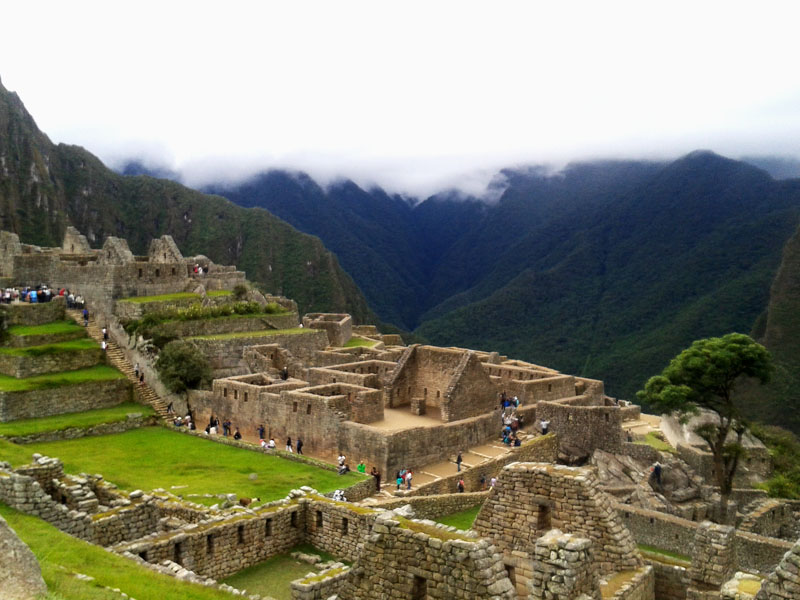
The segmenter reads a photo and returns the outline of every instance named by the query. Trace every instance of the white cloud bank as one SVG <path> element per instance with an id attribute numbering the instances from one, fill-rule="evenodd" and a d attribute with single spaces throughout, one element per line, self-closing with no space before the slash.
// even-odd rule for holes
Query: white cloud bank
<path id="1" fill-rule="evenodd" d="M 6 87 L 18 92 L 42 129 L 56 141 L 83 145 L 110 163 L 132 153 L 183 172 L 189 183 L 243 176 L 269 166 L 303 169 L 324 180 L 346 175 L 364 186 L 375 182 L 392 191 L 423 195 L 454 184 L 471 192 L 481 189 L 499 167 L 523 163 L 561 163 L 582 158 L 671 157 L 702 147 L 730 155 L 763 154 L 800 156 L 800 79 L 796 78 L 797 6 L 790 2 L 737 3 L 733 2 L 444 2 L 302 1 L 290 2 L 17 2 L 4 7 L 4 30 L 0 40 L 0 74 Z"/>

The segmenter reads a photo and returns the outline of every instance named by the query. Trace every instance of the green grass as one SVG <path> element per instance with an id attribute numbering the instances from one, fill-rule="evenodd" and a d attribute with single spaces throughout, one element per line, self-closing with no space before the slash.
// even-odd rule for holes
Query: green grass
<path id="1" fill-rule="evenodd" d="M 183 600 L 230 600 L 230 594 L 199 585 L 183 582 L 171 577 L 154 572 L 127 559 L 64 533 L 48 523 L 37 518 L 20 513 L 0 503 L 0 513 L 23 541 L 29 546 L 39 561 L 49 592 L 48 598 L 70 600 L 119 600 L 120 595 L 102 587 L 117 588 L 136 600 L 162 600 L 166 598 L 179 598 Z M 94 581 L 82 581 L 75 578 L 72 573 L 81 573 L 93 577 Z"/>
<path id="2" fill-rule="evenodd" d="M 150 406 L 127 402 L 114 407 L 33 419 L 20 420 L 6 423 L 0 423 L 0 436 L 22 436 L 37 433 L 52 431 L 59 431 L 73 427 L 84 428 L 103 423 L 112 423 L 126 420 L 128 413 L 140 413 L 147 417 L 156 413 Z"/>
<path id="3" fill-rule="evenodd" d="M 355 484 L 364 477 L 353 473 L 340 476 L 335 472 L 261 453 L 233 447 L 159 427 L 148 427 L 114 435 L 89 437 L 66 441 L 30 444 L 25 446 L 26 462 L 34 452 L 61 459 L 67 471 L 73 473 L 85 472 L 102 474 L 110 481 L 127 490 L 163 488 L 169 490 L 171 486 L 186 486 L 175 490 L 178 495 L 235 493 L 241 496 L 269 501 L 283 498 L 292 489 L 308 484 L 323 493 Z M 254 481 L 249 478 L 252 472 L 258 476 Z"/>
<path id="4" fill-rule="evenodd" d="M 105 381 L 124 378 L 125 376 L 119 371 L 109 366 L 99 365 L 91 368 L 60 372 L 21 379 L 0 375 L 0 391 L 12 392 L 17 391 L 26 391 L 51 388 L 78 384 L 95 381 Z"/>
<path id="5" fill-rule="evenodd" d="M 347 348 L 360 347 L 370 347 L 374 346 L 377 342 L 360 337 L 352 337 L 345 343 L 343 347 Z"/>
<path id="6" fill-rule="evenodd" d="M 637 444 L 648 445 L 659 451 L 675 454 L 676 450 L 669 444 L 659 437 L 655 432 L 652 431 L 647 433 L 644 440 L 636 441 Z"/>
<path id="7" fill-rule="evenodd" d="M 145 303 L 174 301 L 178 300 L 195 299 L 199 299 L 200 295 L 193 293 L 185 292 L 183 293 L 178 293 L 150 296 L 139 296 L 120 299 L 119 302 Z"/>
<path id="8" fill-rule="evenodd" d="M 334 557 L 307 544 L 292 548 L 289 552 L 277 555 L 244 570 L 223 580 L 223 582 L 239 589 L 244 589 L 250 594 L 258 594 L 272 597 L 276 600 L 291 600 L 290 582 L 304 577 L 310 572 L 320 572 L 316 566 L 291 558 L 290 553 L 294 551 L 320 555 L 325 561 L 334 559 Z"/>
<path id="9" fill-rule="evenodd" d="M 25 446 L 14 444 L 4 439 L 0 438 L 0 461 L 5 461 L 10 463 L 14 466 L 18 466 L 30 464 L 32 460 L 32 455 L 35 451 Z"/>
<path id="10" fill-rule="evenodd" d="M 219 340 L 241 338 L 274 336 L 277 335 L 289 335 L 313 333 L 318 330 L 297 327 L 299 328 L 267 330 L 244 332 L 238 332 L 221 334 L 198 336 L 194 336 L 186 339 L 193 340 Z"/>
<path id="11" fill-rule="evenodd" d="M 228 290 L 213 290 L 211 291 L 207 291 L 206 294 L 209 297 L 219 297 L 228 296 L 232 295 L 232 291 Z"/>
<path id="12" fill-rule="evenodd" d="M 12 348 L 6 347 L 0 348 L 0 353 L 8 355 L 32 357 L 94 349 L 99 350 L 100 348 L 99 344 L 92 339 L 86 338 L 79 339 L 56 343 L 20 348 Z"/>
<path id="13" fill-rule="evenodd" d="M 7 332 L 11 335 L 20 336 L 27 336 L 51 334 L 73 333 L 80 331 L 84 331 L 84 328 L 73 321 L 57 321 L 41 325 L 31 326 L 25 326 L 19 325 L 10 327 Z"/>
<path id="14" fill-rule="evenodd" d="M 467 530 L 471 529 L 475 519 L 480 511 L 481 505 L 475 506 L 475 507 L 436 519 L 439 522 L 446 525 L 455 527 L 461 530 Z"/>

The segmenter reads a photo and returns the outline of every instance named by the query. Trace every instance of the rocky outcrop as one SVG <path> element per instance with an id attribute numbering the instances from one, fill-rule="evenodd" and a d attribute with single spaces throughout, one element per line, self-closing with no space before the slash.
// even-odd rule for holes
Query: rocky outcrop
<path id="1" fill-rule="evenodd" d="M 25 543 L 21 541 L 4 519 L 0 517 L 0 581 L 0 593 L 5 600 L 32 600 L 47 592 L 46 585 L 42 577 L 39 565 L 34 555 Z"/>

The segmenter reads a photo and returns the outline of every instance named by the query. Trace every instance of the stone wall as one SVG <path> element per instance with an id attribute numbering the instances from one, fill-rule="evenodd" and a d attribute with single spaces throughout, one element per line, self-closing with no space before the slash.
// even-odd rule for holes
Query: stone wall
<path id="1" fill-rule="evenodd" d="M 768 499 L 763 501 L 753 510 L 744 519 L 738 526 L 739 530 L 769 537 L 784 538 L 792 533 L 795 525 L 795 519 L 792 507 L 779 500 L 773 499 Z"/>
<path id="2" fill-rule="evenodd" d="M 184 321 L 180 320 L 166 322 L 159 325 L 159 334 L 178 338 L 254 331 L 259 331 L 271 329 L 289 329 L 297 326 L 297 315 L 271 315 L 249 316 L 242 315 L 224 317 L 188 320 Z"/>
<path id="3" fill-rule="evenodd" d="M 350 600 L 373 600 L 377 598 L 391 598 L 395 600 L 414 600 L 425 598 L 473 600 L 479 598 L 514 599 L 516 595 L 502 563 L 496 559 L 496 550 L 486 541 L 448 533 L 444 530 L 411 522 L 390 513 L 382 513 L 376 519 L 369 536 L 365 539 L 363 549 L 343 587 L 341 596 Z"/>
<path id="4" fill-rule="evenodd" d="M 87 437 L 113 434 L 158 424 L 161 420 L 155 415 L 143 416 L 139 413 L 130 413 L 125 420 L 111 423 L 103 423 L 87 427 L 72 427 L 56 431 L 49 431 L 21 436 L 7 436 L 7 440 L 20 445 L 57 441 Z"/>
<path id="5" fill-rule="evenodd" d="M 634 539 L 612 507 L 610 498 L 601 491 L 593 470 L 589 468 L 573 468 L 541 463 L 513 463 L 503 468 L 496 485 L 483 505 L 473 526 L 478 534 L 494 542 L 503 553 L 505 563 L 514 569 L 518 588 L 524 588 L 533 575 L 531 568 L 537 539 L 553 528 L 591 541 L 593 555 L 592 560 L 599 572 L 607 573 L 640 568 L 643 564 Z"/>
<path id="6" fill-rule="evenodd" d="M 247 371 L 243 358 L 243 351 L 246 346 L 269 344 L 276 344 L 288 350 L 294 356 L 302 359 L 312 357 L 316 351 L 324 349 L 327 345 L 327 337 L 324 332 L 310 329 L 301 333 L 287 334 L 278 333 L 267 335 L 256 335 L 231 338 L 215 339 L 190 338 L 198 347 L 208 361 L 216 377 L 243 374 Z"/>
<path id="7" fill-rule="evenodd" d="M 740 460 L 734 480 L 734 486 L 749 487 L 754 483 L 769 477 L 773 468 L 769 452 L 765 447 L 759 448 L 747 447 L 745 456 Z M 687 463 L 699 475 L 709 481 L 714 481 L 713 470 L 713 458 L 711 453 L 707 450 L 679 443 L 677 448 L 679 457 Z"/>
<path id="8" fill-rule="evenodd" d="M 0 353 L 0 373 L 14 378 L 24 378 L 64 371 L 68 371 L 91 367 L 105 362 L 105 356 L 102 349 L 98 346 L 93 348 L 77 349 L 64 352 L 48 353 L 34 356 L 28 355 L 16 355 Z"/>
<path id="9" fill-rule="evenodd" d="M 467 510 L 476 506 L 482 505 L 488 496 L 488 491 L 481 492 L 459 493 L 440 494 L 423 496 L 408 496 L 395 500 L 380 503 L 379 508 L 392 509 L 410 505 L 414 513 L 414 518 L 435 520 L 451 514 Z"/>
<path id="10" fill-rule="evenodd" d="M 590 396 L 580 396 L 556 402 L 544 401 L 537 403 L 537 419 L 550 421 L 550 430 L 558 434 L 560 448 L 569 452 L 590 455 L 597 448 L 613 453 L 619 453 L 622 445 L 623 434 L 621 426 L 622 416 L 618 406 L 597 405 L 598 399 Z"/>
<path id="11" fill-rule="evenodd" d="M 389 407 L 400 407 L 410 405 L 417 399 L 417 403 L 425 413 L 442 417 L 442 421 L 447 422 L 483 415 L 496 408 L 498 389 L 491 381 L 483 367 L 477 354 L 471 351 L 459 349 L 449 349 L 415 345 L 405 351 L 385 386 L 385 404 Z"/>
<path id="12" fill-rule="evenodd" d="M 645 562 L 653 568 L 654 574 L 654 592 L 656 600 L 686 600 L 688 585 L 689 587 L 688 570 L 688 566 L 682 566 L 659 561 L 652 558 L 646 554 L 645 557 Z"/>
<path id="13" fill-rule="evenodd" d="M 352 317 L 348 314 L 320 313 L 307 313 L 302 319 L 304 327 L 314 329 L 325 331 L 330 345 L 333 346 L 344 346 L 350 339 L 352 335 Z"/>
<path id="14" fill-rule="evenodd" d="M 512 448 L 510 452 L 471 468 L 456 472 L 449 476 L 419 486 L 403 494 L 410 495 L 450 494 L 456 490 L 459 479 L 464 479 L 466 492 L 475 492 L 481 490 L 481 477 L 485 478 L 487 485 L 491 478 L 499 475 L 504 466 L 516 462 L 555 462 L 557 455 L 557 448 L 558 444 L 556 436 L 549 434 L 545 436 L 539 436 L 526 441 L 519 447 Z"/>
<path id="15" fill-rule="evenodd" d="M 125 298 L 118 300 L 114 303 L 114 314 L 122 321 L 139 319 L 147 314 L 164 312 L 188 307 L 194 304 L 200 303 L 203 298 L 199 295 L 189 297 L 145 302 L 138 302 Z"/>
<path id="16" fill-rule="evenodd" d="M 594 566 L 591 553 L 591 540 L 554 529 L 546 532 L 537 539 L 533 550 L 534 562 L 531 577 L 527 585 L 529 593 L 528 597 L 532 600 L 571 600 L 576 598 L 601 600 L 601 596 L 597 570 Z"/>
<path id="17" fill-rule="evenodd" d="M 37 390 L 12 392 L 0 392 L 0 422 L 56 415 L 114 406 L 132 399 L 131 384 L 125 379 L 89 382 Z"/>
<path id="18" fill-rule="evenodd" d="M 305 541 L 317 548 L 327 552 L 340 560 L 353 561 L 357 559 L 359 554 L 359 546 L 368 535 L 378 513 L 366 508 L 356 507 L 348 503 L 341 503 L 319 497 L 312 496 L 300 500 L 306 511 Z"/>
<path id="19" fill-rule="evenodd" d="M 151 563 L 159 563 L 164 560 L 170 560 L 202 576 L 221 579 L 291 548 L 304 540 L 305 512 L 297 500 L 289 503 L 272 503 L 253 511 L 245 511 L 233 516 L 213 518 L 172 532 L 155 533 L 132 542 L 119 544 L 114 547 L 115 552 L 130 552 Z"/>
<path id="20" fill-rule="evenodd" d="M 329 600 L 341 592 L 347 579 L 350 576 L 349 567 L 339 563 L 317 575 L 313 575 L 300 580 L 296 580 L 291 583 L 292 600 Z"/>
<path id="21" fill-rule="evenodd" d="M 788 600 L 797 598 L 800 587 L 800 571 L 798 567 L 800 563 L 800 542 L 793 544 L 782 558 L 775 570 L 768 575 L 756 597 L 757 600 Z"/>
<path id="22" fill-rule="evenodd" d="M 52 333 L 33 335 L 10 335 L 6 341 L 9 346 L 18 348 L 58 343 L 86 337 L 86 334 L 84 330 L 60 333 Z"/>
<path id="23" fill-rule="evenodd" d="M 7 305 L 0 305 L 1 310 L 7 313 L 7 326 L 21 325 L 32 326 L 41 325 L 55 321 L 60 321 L 65 319 L 65 302 L 63 298 L 56 296 L 50 302 L 29 304 L 30 303 L 14 303 Z M 43 280 L 32 280 L 38 283 Z M 31 284 L 30 280 L 27 284 Z"/>
<path id="24" fill-rule="evenodd" d="M 384 466 L 384 473 L 393 473 L 404 468 L 416 469 L 425 465 L 439 462 L 445 457 L 455 458 L 460 450 L 482 444 L 491 439 L 499 439 L 501 424 L 498 411 L 435 427 L 417 428 L 385 433 L 387 452 L 387 462 Z M 522 407 L 520 412 L 527 424 L 534 420 L 535 407 Z M 445 493 L 453 491 L 448 489 L 432 493 Z"/>

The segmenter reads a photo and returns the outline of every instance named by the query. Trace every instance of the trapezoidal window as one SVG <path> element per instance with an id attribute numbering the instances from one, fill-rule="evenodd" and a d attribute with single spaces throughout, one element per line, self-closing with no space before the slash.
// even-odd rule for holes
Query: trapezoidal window
<path id="1" fill-rule="evenodd" d="M 348 534 L 349 526 L 349 522 L 347 518 L 343 518 L 342 521 L 342 526 L 341 530 L 343 536 Z"/>
<path id="2" fill-rule="evenodd" d="M 318 527 L 322 527 L 323 525 L 323 516 L 322 511 L 318 510 L 316 512 L 316 526 Z"/>
<path id="3" fill-rule="evenodd" d="M 235 389 L 234 392 L 234 399 L 238 399 L 238 390 Z"/>
<path id="4" fill-rule="evenodd" d="M 211 557 L 214 553 L 214 542 L 213 535 L 208 534 L 206 538 L 206 554 Z"/>
<path id="5" fill-rule="evenodd" d="M 426 600 L 427 596 L 427 581 L 425 578 L 415 575 L 412 586 L 411 596 L 411 600 Z"/>
<path id="6" fill-rule="evenodd" d="M 173 560 L 176 564 L 182 565 L 182 542 L 177 542 L 174 547 Z"/>
<path id="7" fill-rule="evenodd" d="M 540 531 L 549 531 L 551 528 L 551 514 L 550 507 L 547 505 L 541 504 L 543 505 L 538 505 L 537 520 L 536 529 Z"/>
<path id="8" fill-rule="evenodd" d="M 140 279 L 143 275 L 143 271 L 140 267 L 138 270 L 138 276 Z"/>
<path id="9" fill-rule="evenodd" d="M 176 275 L 176 269 L 174 267 L 171 269 L 171 273 L 173 276 Z"/>
<path id="10" fill-rule="evenodd" d="M 296 528 L 298 527 L 298 520 L 297 511 L 293 511 L 292 513 L 291 511 L 290 523 L 291 527 Z"/>
<path id="11" fill-rule="evenodd" d="M 298 408 L 298 404 L 297 402 L 293 402 L 293 412 L 296 413 Z"/>
<path id="12" fill-rule="evenodd" d="M 158 277 L 160 276 L 160 269 L 157 268 L 155 271 L 155 276 Z"/>
<path id="13" fill-rule="evenodd" d="M 309 415 L 311 414 L 311 404 L 309 403 L 306 408 L 306 414 Z"/>
<path id="14" fill-rule="evenodd" d="M 248 392 L 245 391 L 244 394 L 244 401 L 247 402 L 248 400 Z"/>
<path id="15" fill-rule="evenodd" d="M 228 392 L 227 388 L 223 388 L 223 397 L 227 397 L 228 393 Z"/>
<path id="16" fill-rule="evenodd" d="M 244 544 L 244 526 L 240 524 L 237 528 L 237 542 L 240 546 Z"/>
<path id="17" fill-rule="evenodd" d="M 265 537 L 270 537 L 272 534 L 272 520 L 273 519 L 269 518 L 265 520 Z"/>

